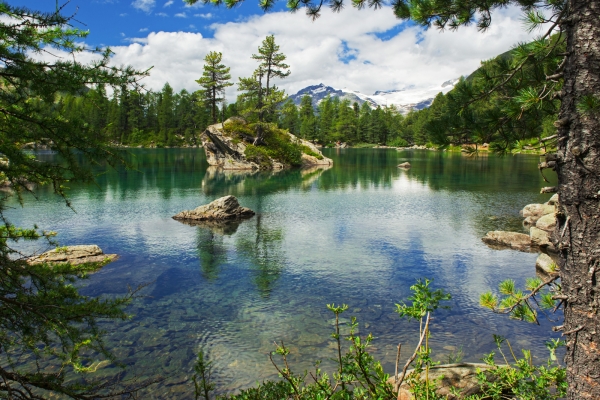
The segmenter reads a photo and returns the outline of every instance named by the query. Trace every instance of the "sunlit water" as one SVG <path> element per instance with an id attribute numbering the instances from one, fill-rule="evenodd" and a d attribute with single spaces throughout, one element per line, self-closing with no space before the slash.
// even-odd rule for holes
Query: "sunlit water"
<path id="1" fill-rule="evenodd" d="M 57 231 L 61 245 L 97 244 L 107 253 L 118 253 L 121 257 L 84 282 L 82 292 L 91 296 L 125 294 L 128 286 L 152 282 L 128 309 L 134 319 L 109 325 L 108 343 L 119 359 L 129 365 L 127 376 L 167 378 L 144 398 L 192 398 L 190 379 L 196 353 L 202 345 L 215 366 L 214 376 L 221 393 L 233 391 L 277 375 L 267 356 L 281 340 L 291 348 L 292 367 L 301 373 L 319 359 L 330 370 L 334 351 L 331 337 L 333 316 L 325 307 L 329 303 L 350 305 L 343 322 L 356 315 L 362 335 L 372 331 L 375 337 L 373 353 L 392 374 L 398 342 L 403 344 L 403 359 L 417 343 L 418 324 L 398 319 L 394 305 L 409 295 L 409 287 L 421 277 L 434 278 L 434 286 L 452 293 L 451 309 L 438 311 L 433 321 L 431 343 L 435 358 L 442 361 L 462 349 L 465 361 L 476 361 L 493 348 L 493 333 L 508 337 L 515 348 L 531 348 L 537 358 L 547 358 L 544 342 L 551 337 L 551 322 L 543 319 L 540 326 L 512 320 L 480 308 L 478 301 L 480 293 L 495 289 L 501 280 L 512 277 L 519 283 L 534 275 L 536 254 L 491 250 L 480 241 L 488 230 L 523 230 L 518 212 L 527 203 L 546 201 L 549 196 L 537 194 L 544 184 L 537 170 L 538 156 L 497 157 L 493 156 L 470 157 L 440 152 L 369 149 L 324 150 L 335 161 L 332 169 L 308 171 L 292 170 L 275 173 L 226 173 L 209 170 L 202 149 L 168 149 L 160 150 L 132 150 L 130 160 L 135 170 L 112 172 L 99 176 L 97 186 L 72 187 L 69 194 L 75 211 L 65 207 L 64 200 L 42 189 L 37 200 L 26 198 L 24 209 L 17 206 L 6 214 L 15 225 Z M 172 214 L 207 203 L 226 194 L 236 195 L 242 205 L 254 209 L 258 215 L 237 225 L 219 229 L 189 226 L 171 219 Z M 100 369 L 99 374 L 113 375 L 118 369 L 109 365 Z M 409 161 L 413 168 L 406 171 L 396 167 L 401 161 Z"/>

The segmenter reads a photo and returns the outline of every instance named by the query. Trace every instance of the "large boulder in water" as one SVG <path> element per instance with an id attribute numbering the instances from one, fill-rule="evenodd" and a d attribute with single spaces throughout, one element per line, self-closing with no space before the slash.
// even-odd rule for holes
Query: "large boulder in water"
<path id="1" fill-rule="evenodd" d="M 183 211 L 172 217 L 173 219 L 182 221 L 182 222 L 205 221 L 226 221 L 234 219 L 240 219 L 252 217 L 256 213 L 248 208 L 241 207 L 236 197 L 229 195 L 220 198 L 206 205 L 199 206 L 196 209 Z"/>
<path id="2" fill-rule="evenodd" d="M 69 263 L 73 265 L 77 265 L 85 263 L 100 263 L 104 265 L 118 258 L 117 254 L 104 254 L 98 245 L 76 245 L 74 246 L 70 246 L 60 247 L 46 252 L 38 256 L 30 258 L 28 262 L 32 264 L 48 263 L 52 264 L 65 263 Z"/>

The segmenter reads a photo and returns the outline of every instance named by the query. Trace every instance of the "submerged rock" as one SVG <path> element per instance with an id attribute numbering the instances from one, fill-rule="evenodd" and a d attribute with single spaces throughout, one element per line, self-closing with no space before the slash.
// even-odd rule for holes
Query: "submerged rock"
<path id="1" fill-rule="evenodd" d="M 433 366 L 429 370 L 429 381 L 437 381 L 437 388 L 436 393 L 440 396 L 452 400 L 457 400 L 482 393 L 481 387 L 478 382 L 477 375 L 478 371 L 484 371 L 493 368 L 487 364 L 477 363 L 460 363 L 458 364 L 450 364 Z M 398 396 L 398 400 L 413 400 L 414 396 L 410 393 L 406 378 L 399 389 Z M 426 375 L 424 370 L 419 377 L 424 380 Z M 387 381 L 394 386 L 394 379 L 393 377 Z M 453 394 L 457 388 L 460 393 L 457 397 Z M 409 370 L 406 375 L 414 371 Z"/>
<path id="2" fill-rule="evenodd" d="M 77 265 L 85 263 L 101 263 L 106 264 L 113 261 L 119 257 L 115 254 L 104 254 L 102 250 L 96 245 L 76 245 L 74 246 L 69 246 L 61 247 L 45 252 L 38 256 L 30 258 L 28 262 L 32 264 L 49 263 L 69 263 L 73 265 Z"/>
<path id="3" fill-rule="evenodd" d="M 188 223 L 195 221 L 225 221 L 235 219 L 240 219 L 252 217 L 256 213 L 248 208 L 241 207 L 236 197 L 229 195 L 220 198 L 206 205 L 200 206 L 193 210 L 187 210 L 179 213 L 172 217 L 173 219 Z"/>
<path id="4" fill-rule="evenodd" d="M 531 252 L 532 241 L 530 236 L 526 234 L 506 231 L 490 231 L 482 239 L 482 241 L 492 248 L 499 249 L 509 248 L 521 251 Z"/>
<path id="5" fill-rule="evenodd" d="M 401 168 L 407 169 L 411 168 L 411 164 L 409 162 L 406 162 L 399 164 L 398 167 Z"/>

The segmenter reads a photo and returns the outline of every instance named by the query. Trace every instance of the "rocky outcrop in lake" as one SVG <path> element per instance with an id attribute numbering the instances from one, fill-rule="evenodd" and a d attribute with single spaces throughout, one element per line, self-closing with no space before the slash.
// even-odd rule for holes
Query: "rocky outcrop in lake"
<path id="1" fill-rule="evenodd" d="M 113 261 L 119 257 L 115 254 L 104 254 L 98 245 L 75 245 L 73 246 L 59 247 L 55 249 L 45 252 L 38 256 L 31 258 L 27 261 L 31 264 L 50 263 L 69 263 L 73 265 L 77 265 L 85 263 L 99 263 L 106 264 Z"/>
<path id="2" fill-rule="evenodd" d="M 236 197 L 229 195 L 220 198 L 206 205 L 199 206 L 195 209 L 180 212 L 171 218 L 190 224 L 197 222 L 205 222 L 209 221 L 214 222 L 222 221 L 226 222 L 228 221 L 249 218 L 256 214 L 255 212 L 245 207 L 241 207 Z"/>
<path id="3" fill-rule="evenodd" d="M 311 142 L 298 138 L 291 133 L 273 128 L 264 129 L 272 129 L 277 138 L 270 144 L 263 140 L 262 142 L 255 137 L 251 127 L 241 118 L 235 117 L 229 119 L 222 124 L 221 123 L 208 126 L 201 136 L 202 143 L 209 165 L 228 170 L 279 169 L 287 168 L 293 166 L 292 161 L 285 158 L 286 151 L 281 151 L 275 146 L 292 146 L 299 152 L 300 158 L 292 160 L 297 166 L 308 167 L 333 164 L 332 160 L 323 156 L 320 150 Z"/>

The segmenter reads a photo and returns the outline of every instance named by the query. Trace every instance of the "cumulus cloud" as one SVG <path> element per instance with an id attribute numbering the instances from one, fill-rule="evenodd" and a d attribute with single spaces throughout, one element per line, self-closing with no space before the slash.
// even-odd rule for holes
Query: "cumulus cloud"
<path id="1" fill-rule="evenodd" d="M 155 0 L 136 0 L 131 3 L 133 7 L 140 10 L 148 13 L 151 12 L 155 5 Z"/>
<path id="2" fill-rule="evenodd" d="M 178 13 L 174 14 L 175 17 L 182 18 L 187 18 L 187 14 L 184 12 L 180 12 L 182 13 Z"/>
<path id="3" fill-rule="evenodd" d="M 198 13 L 193 15 L 195 16 L 193 17 L 197 17 L 206 19 L 210 19 L 214 16 L 210 13 Z"/>
<path id="4" fill-rule="evenodd" d="M 171 6 L 174 2 L 174 0 L 168 0 L 163 6 L 163 7 L 167 7 Z"/>
<path id="5" fill-rule="evenodd" d="M 291 68 L 292 74 L 284 80 L 278 80 L 277 84 L 289 93 L 294 93 L 303 87 L 321 82 L 339 88 L 347 88 L 369 94 L 377 90 L 400 89 L 406 87 L 428 87 L 470 73 L 478 67 L 481 61 L 506 51 L 518 42 L 531 39 L 530 35 L 522 29 L 519 10 L 514 8 L 504 9 L 495 14 L 492 26 L 486 33 L 477 32 L 476 27 L 466 27 L 454 32 L 431 29 L 427 30 L 396 19 L 388 7 L 380 11 L 347 9 L 338 14 L 326 12 L 314 23 L 302 15 L 280 12 L 254 16 L 244 21 L 212 24 L 213 37 L 205 37 L 199 33 L 185 32 L 150 32 L 146 38 L 133 39 L 131 45 L 112 47 L 115 64 L 130 64 L 142 70 L 154 65 L 150 77 L 145 80 L 147 87 L 158 90 L 168 81 L 176 90 L 185 89 L 192 91 L 198 89 L 195 80 L 201 75 L 204 56 L 210 51 L 223 52 L 223 62 L 230 67 L 234 82 L 239 77 L 250 76 L 257 64 L 251 57 L 266 36 L 273 33 Z M 227 95 L 230 102 L 236 98 L 235 86 L 229 89 Z"/>

